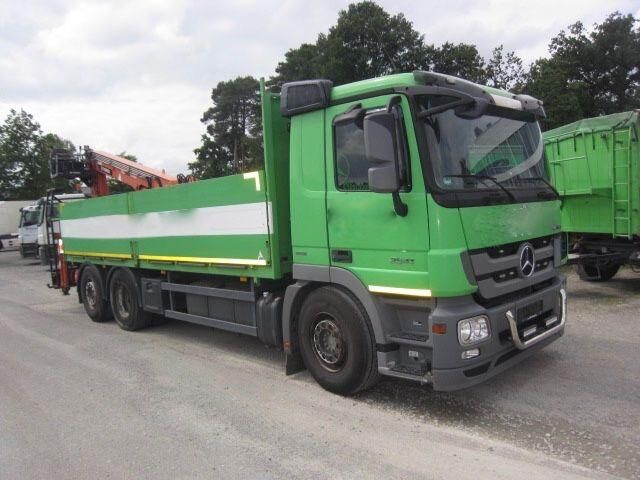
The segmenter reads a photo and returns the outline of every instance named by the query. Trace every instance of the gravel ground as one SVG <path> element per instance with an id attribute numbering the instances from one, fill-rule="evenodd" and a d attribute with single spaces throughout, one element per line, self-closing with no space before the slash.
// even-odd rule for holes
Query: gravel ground
<path id="1" fill-rule="evenodd" d="M 66 297 L 44 287 L 48 279 L 46 269 L 9 251 L 0 253 L 0 479 L 138 478 L 473 478 L 545 478 L 640 478 L 640 373 L 638 313 L 640 309 L 640 276 L 626 270 L 608 284 L 585 284 L 569 271 L 569 317 L 564 337 L 518 366 L 480 386 L 454 393 L 438 393 L 411 383 L 389 379 L 355 398 L 342 398 L 323 391 L 306 372 L 289 377 L 284 376 L 282 352 L 262 346 L 256 339 L 175 321 L 137 333 L 122 332 L 113 322 L 93 324 L 74 295 Z"/>

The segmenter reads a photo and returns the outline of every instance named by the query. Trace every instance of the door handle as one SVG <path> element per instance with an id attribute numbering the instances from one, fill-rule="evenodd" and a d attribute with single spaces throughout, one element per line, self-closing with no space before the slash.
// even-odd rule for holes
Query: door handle
<path id="1" fill-rule="evenodd" d="M 331 249 L 331 258 L 333 262 L 352 263 L 352 251 L 344 249 Z"/>

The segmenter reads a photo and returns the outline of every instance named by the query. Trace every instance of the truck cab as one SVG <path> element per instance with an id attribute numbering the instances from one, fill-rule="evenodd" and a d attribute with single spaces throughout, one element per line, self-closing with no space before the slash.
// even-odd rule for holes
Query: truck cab
<path id="1" fill-rule="evenodd" d="M 37 202 L 35 204 L 21 208 L 20 220 L 18 232 L 18 236 L 20 247 L 20 252 L 22 257 L 36 257 L 38 252 L 38 223 L 42 207 L 41 203 Z"/>
<path id="2" fill-rule="evenodd" d="M 507 368 L 562 335 L 566 314 L 565 281 L 556 268 L 560 265 L 560 203 L 546 176 L 542 135 L 537 120 L 544 115 L 541 102 L 525 95 L 515 95 L 429 71 L 385 77 L 331 88 L 322 82 L 301 82 L 283 86 L 280 111 L 290 119 L 291 230 L 294 286 L 290 290 L 304 289 L 306 282 L 332 282 L 355 293 L 371 318 L 376 344 L 379 373 L 430 383 L 441 391 L 473 385 Z M 338 334 L 331 344 L 342 343 Z"/>

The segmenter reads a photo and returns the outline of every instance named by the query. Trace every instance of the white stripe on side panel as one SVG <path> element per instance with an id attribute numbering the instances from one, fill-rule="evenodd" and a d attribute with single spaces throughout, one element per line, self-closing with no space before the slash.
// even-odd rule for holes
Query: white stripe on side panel
<path id="1" fill-rule="evenodd" d="M 271 203 L 258 202 L 254 203 L 146 213 L 126 215 L 112 215 L 91 217 L 61 221 L 62 236 L 69 238 L 96 239 L 113 239 L 162 237 L 242 235 L 268 234 L 271 215 Z"/>

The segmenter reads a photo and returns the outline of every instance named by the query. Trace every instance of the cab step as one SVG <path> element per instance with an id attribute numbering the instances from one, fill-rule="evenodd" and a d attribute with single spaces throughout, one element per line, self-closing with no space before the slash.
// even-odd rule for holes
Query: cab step
<path id="1" fill-rule="evenodd" d="M 392 365 L 379 368 L 379 371 L 382 375 L 414 381 L 422 384 L 431 383 L 431 376 L 426 365 Z"/>
<path id="2" fill-rule="evenodd" d="M 392 366 L 391 371 L 399 373 L 411 375 L 421 377 L 425 375 L 427 371 L 426 365 L 397 365 L 393 367 Z"/>
<path id="3" fill-rule="evenodd" d="M 417 334 L 400 331 L 388 334 L 388 340 L 393 343 L 412 346 L 425 347 L 428 339 L 429 338 L 427 334 Z"/>

